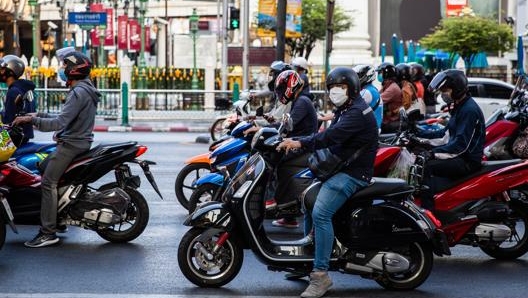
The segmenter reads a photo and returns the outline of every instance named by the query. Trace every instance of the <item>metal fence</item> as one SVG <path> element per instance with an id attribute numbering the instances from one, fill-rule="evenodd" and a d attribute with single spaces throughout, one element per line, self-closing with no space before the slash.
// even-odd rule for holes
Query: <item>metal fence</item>
<path id="1" fill-rule="evenodd" d="M 227 111 L 231 109 L 232 101 L 232 92 L 215 90 L 214 91 L 200 90 L 172 90 L 130 89 L 130 98 L 127 98 L 128 107 L 128 111 L 135 112 L 149 118 L 157 118 L 162 112 L 183 111 L 194 112 L 195 115 L 201 111 L 209 110 L 222 111 Z M 68 89 L 64 88 L 36 88 L 35 93 L 37 104 L 37 111 L 51 113 L 59 113 L 67 95 Z M 99 89 L 102 95 L 101 99 L 98 106 L 97 115 L 107 118 L 119 118 L 123 112 L 122 106 L 124 93 L 122 89 Z M 253 107 L 263 106 L 267 107 L 272 104 L 269 99 L 263 98 L 251 103 Z M 311 91 L 324 107 L 324 91 Z M 0 106 L 3 111 L 7 89 L 0 89 Z M 211 101 L 206 104 L 206 97 Z"/>

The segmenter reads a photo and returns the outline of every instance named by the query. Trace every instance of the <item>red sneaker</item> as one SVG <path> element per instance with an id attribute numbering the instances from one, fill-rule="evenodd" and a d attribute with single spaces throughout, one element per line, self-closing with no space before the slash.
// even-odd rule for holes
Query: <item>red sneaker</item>
<path id="1" fill-rule="evenodd" d="M 265 203 L 265 209 L 267 210 L 272 209 L 277 207 L 277 203 L 276 203 L 275 199 L 269 199 L 271 200 L 266 200 Z"/>
<path id="2" fill-rule="evenodd" d="M 298 222 L 296 220 L 290 221 L 289 221 L 284 218 L 283 218 L 281 219 L 280 219 L 272 221 L 272 225 L 274 226 L 288 228 L 298 228 L 299 226 Z"/>

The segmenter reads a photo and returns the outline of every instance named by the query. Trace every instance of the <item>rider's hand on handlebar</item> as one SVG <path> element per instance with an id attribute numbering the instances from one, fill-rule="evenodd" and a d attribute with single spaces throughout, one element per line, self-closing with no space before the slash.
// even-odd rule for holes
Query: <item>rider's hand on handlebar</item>
<path id="1" fill-rule="evenodd" d="M 254 126 L 248 129 L 243 132 L 244 136 L 246 136 L 251 133 L 257 132 L 260 128 L 256 126 Z"/>
<path id="2" fill-rule="evenodd" d="M 286 154 L 291 150 L 302 147 L 302 145 L 300 141 L 295 141 L 291 139 L 286 139 L 278 145 L 276 149 L 278 151 L 280 151 L 284 149 L 286 152 Z"/>
<path id="3" fill-rule="evenodd" d="M 275 121 L 275 120 L 273 116 L 272 115 L 268 115 L 267 114 L 263 115 L 263 118 L 270 123 L 276 122 Z"/>
<path id="4" fill-rule="evenodd" d="M 11 124 L 12 126 L 16 126 L 21 125 L 27 123 L 31 123 L 33 116 L 29 115 L 25 115 L 27 116 L 23 116 L 17 117 L 13 120 Z"/>

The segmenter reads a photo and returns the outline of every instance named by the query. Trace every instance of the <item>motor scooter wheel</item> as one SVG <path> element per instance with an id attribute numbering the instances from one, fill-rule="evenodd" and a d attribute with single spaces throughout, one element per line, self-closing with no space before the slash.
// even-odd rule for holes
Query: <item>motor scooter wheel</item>
<path id="1" fill-rule="evenodd" d="M 186 210 L 188 207 L 190 197 L 196 188 L 193 184 L 197 180 L 202 176 L 210 172 L 210 165 L 207 163 L 194 163 L 185 165 L 179 173 L 175 181 L 175 193 L 178 201 Z"/>
<path id="2" fill-rule="evenodd" d="M 410 263 L 410 269 L 401 273 L 386 273 L 375 281 L 387 290 L 412 290 L 419 286 L 428 278 L 433 266 L 433 255 L 431 245 L 428 243 L 419 243 L 415 242 L 410 244 L 406 247 L 402 246 L 388 250 L 402 255 L 409 259 Z"/>
<path id="3" fill-rule="evenodd" d="M 5 224 L 4 220 L 0 220 L 0 249 L 2 248 L 5 242 L 6 236 L 6 222 Z"/>
<path id="4" fill-rule="evenodd" d="M 213 141 L 215 141 L 221 138 L 223 130 L 223 124 L 226 119 L 227 118 L 219 118 L 213 123 L 210 129 L 210 134 L 212 142 Z"/>
<path id="5" fill-rule="evenodd" d="M 180 270 L 187 279 L 194 284 L 200 287 L 214 288 L 223 286 L 233 280 L 240 271 L 243 261 L 244 254 L 240 245 L 229 236 L 220 248 L 214 251 L 213 250 L 221 234 L 219 233 L 204 241 L 199 239 L 206 230 L 201 228 L 193 227 L 183 236 L 178 248 L 178 262 Z"/>
<path id="6" fill-rule="evenodd" d="M 510 196 L 512 199 L 509 206 L 511 211 L 507 219 L 503 221 L 503 224 L 509 227 L 512 231 L 512 235 L 505 241 L 498 245 L 484 245 L 480 247 L 483 252 L 496 259 L 503 260 L 513 260 L 522 256 L 528 252 L 528 205 L 526 202 L 518 200 L 513 193 Z M 526 200 L 526 194 L 524 194 L 524 200 Z M 520 191 L 521 195 L 524 192 Z"/>
<path id="7" fill-rule="evenodd" d="M 190 214 L 195 211 L 198 205 L 205 202 L 212 201 L 215 196 L 216 192 L 219 190 L 220 186 L 210 183 L 205 183 L 207 184 L 200 185 L 192 194 L 189 200 L 188 207 L 189 214 Z"/>

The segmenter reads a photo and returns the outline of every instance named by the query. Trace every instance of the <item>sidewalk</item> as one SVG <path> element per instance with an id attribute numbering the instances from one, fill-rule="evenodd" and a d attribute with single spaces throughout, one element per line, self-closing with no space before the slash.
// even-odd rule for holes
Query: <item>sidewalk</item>
<path id="1" fill-rule="evenodd" d="M 102 116 L 97 116 L 94 131 L 99 132 L 195 132 L 206 133 L 217 118 L 230 113 L 230 111 L 212 111 L 208 112 L 204 111 L 130 111 L 128 125 L 124 126 L 121 119 L 107 119 Z"/>

